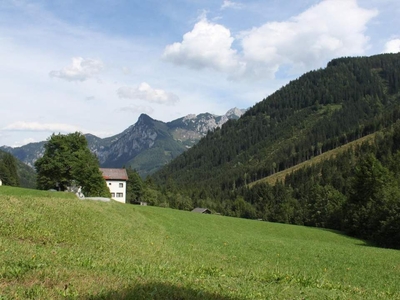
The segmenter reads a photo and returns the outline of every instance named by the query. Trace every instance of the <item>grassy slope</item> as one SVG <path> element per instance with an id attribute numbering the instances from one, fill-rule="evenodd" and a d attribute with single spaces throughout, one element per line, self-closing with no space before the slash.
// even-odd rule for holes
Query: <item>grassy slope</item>
<path id="1" fill-rule="evenodd" d="M 400 251 L 370 247 L 360 240 L 349 238 L 333 232 L 310 228 L 209 215 L 203 215 L 168 209 L 79 200 L 66 193 L 50 193 L 4 187 L 0 188 L 0 287 L 0 299 L 26 298 L 43 299 L 55 298 L 112 299 L 355 299 L 400 299 L 398 284 L 400 280 Z"/>
<path id="2" fill-rule="evenodd" d="M 303 167 L 306 167 L 334 157 L 339 154 L 344 152 L 350 148 L 353 148 L 365 142 L 373 140 L 376 134 L 374 133 L 369 135 L 368 135 L 359 139 L 337 148 L 326 152 L 311 159 L 289 168 L 264 178 L 251 183 L 248 185 L 251 187 L 256 184 L 264 182 L 274 185 L 278 181 L 285 181 L 285 176 Z"/>

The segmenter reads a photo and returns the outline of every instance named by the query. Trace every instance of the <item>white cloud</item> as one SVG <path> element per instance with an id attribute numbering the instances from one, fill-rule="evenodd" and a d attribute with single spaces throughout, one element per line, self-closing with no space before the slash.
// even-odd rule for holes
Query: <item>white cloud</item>
<path id="1" fill-rule="evenodd" d="M 222 11 L 224 9 L 230 8 L 237 9 L 241 9 L 243 7 L 241 3 L 235 2 L 228 0 L 224 0 L 223 4 L 221 6 Z"/>
<path id="2" fill-rule="evenodd" d="M 81 57 L 73 57 L 71 65 L 62 69 L 58 71 L 52 71 L 49 73 L 50 77 L 55 77 L 69 81 L 84 81 L 97 75 L 104 69 L 104 65 L 102 61 L 93 59 L 85 59 Z"/>
<path id="3" fill-rule="evenodd" d="M 231 48 L 234 39 L 231 35 L 230 30 L 221 25 L 212 23 L 205 18 L 204 18 L 194 25 L 193 30 L 185 34 L 181 43 L 176 43 L 166 46 L 163 55 L 164 59 L 177 65 L 186 65 L 192 68 L 197 69 L 210 68 L 218 71 L 229 72 L 238 68 L 239 64 L 236 50 Z"/>
<path id="4" fill-rule="evenodd" d="M 365 53 L 369 46 L 369 37 L 365 34 L 368 22 L 379 13 L 374 9 L 367 10 L 358 6 L 356 0 L 324 0 L 300 14 L 282 22 L 268 22 L 261 26 L 242 32 L 236 36 L 236 41 L 241 45 L 241 51 L 235 50 L 232 45 L 235 39 L 231 35 L 230 30 L 222 25 L 212 23 L 204 18 L 194 25 L 193 30 L 185 34 L 181 43 L 175 43 L 166 47 L 163 55 L 164 59 L 178 65 L 185 65 L 194 69 L 208 68 L 227 73 L 229 78 L 272 78 L 282 65 L 293 72 L 300 73 L 310 69 L 320 67 L 329 60 L 340 56 L 361 55 Z M 230 1 L 225 1 L 226 7 L 235 3 Z"/>
<path id="5" fill-rule="evenodd" d="M 3 128 L 2 130 L 9 131 L 36 131 L 57 132 L 69 132 L 80 131 L 78 127 L 72 125 L 55 123 L 47 123 L 29 122 L 25 122 L 19 121 L 21 122 L 16 122 L 8 125 Z"/>
<path id="6" fill-rule="evenodd" d="M 355 0 L 326 0 L 285 22 L 269 22 L 260 27 L 241 33 L 243 52 L 244 58 L 250 69 L 255 65 L 263 64 L 269 70 L 273 72 L 283 64 L 289 64 L 294 68 L 304 69 L 316 67 L 325 61 L 339 56 L 363 54 L 368 47 L 368 38 L 364 33 L 368 22 L 377 15 L 377 11 L 360 8 Z"/>
<path id="7" fill-rule="evenodd" d="M 384 54 L 385 53 L 396 53 L 400 52 L 400 39 L 393 39 L 389 41 L 385 44 Z"/>
<path id="8" fill-rule="evenodd" d="M 173 93 L 164 91 L 164 90 L 152 88 L 149 84 L 143 82 L 137 87 L 131 87 L 127 86 L 121 87 L 117 90 L 118 97 L 123 98 L 132 99 L 137 100 L 135 99 L 146 101 L 152 103 L 172 105 L 179 101 L 179 97 Z"/>

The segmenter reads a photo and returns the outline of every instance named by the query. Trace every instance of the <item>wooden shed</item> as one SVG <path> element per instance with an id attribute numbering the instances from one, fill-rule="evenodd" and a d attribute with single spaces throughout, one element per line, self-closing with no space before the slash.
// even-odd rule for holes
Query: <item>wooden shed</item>
<path id="1" fill-rule="evenodd" d="M 204 214 L 211 214 L 211 211 L 209 209 L 205 208 L 196 208 L 191 211 L 192 212 Z"/>

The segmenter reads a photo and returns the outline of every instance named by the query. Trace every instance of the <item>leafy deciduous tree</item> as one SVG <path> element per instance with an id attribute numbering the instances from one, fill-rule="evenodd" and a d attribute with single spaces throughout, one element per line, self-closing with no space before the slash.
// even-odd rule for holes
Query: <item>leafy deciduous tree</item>
<path id="1" fill-rule="evenodd" d="M 108 197 L 110 196 L 108 188 L 99 169 L 99 164 L 95 155 L 91 153 L 87 146 L 86 138 L 80 132 L 77 132 L 66 135 L 58 134 L 53 134 L 45 145 L 45 152 L 42 158 L 38 159 L 35 163 L 37 174 L 37 184 L 39 189 L 56 189 L 62 191 L 73 185 L 82 186 L 83 193 L 87 196 L 101 196 Z"/>

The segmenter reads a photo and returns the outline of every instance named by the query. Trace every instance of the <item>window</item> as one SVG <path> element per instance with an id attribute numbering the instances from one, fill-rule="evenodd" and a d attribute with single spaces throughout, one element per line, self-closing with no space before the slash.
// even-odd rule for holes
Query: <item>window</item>
<path id="1" fill-rule="evenodd" d="M 116 194 L 117 198 L 122 198 L 123 197 L 123 193 L 118 193 Z"/>
<path id="2" fill-rule="evenodd" d="M 115 197 L 115 193 L 111 193 L 111 197 L 114 198 Z"/>
<path id="3" fill-rule="evenodd" d="M 119 187 L 122 188 L 123 188 L 123 183 L 119 183 Z"/>

